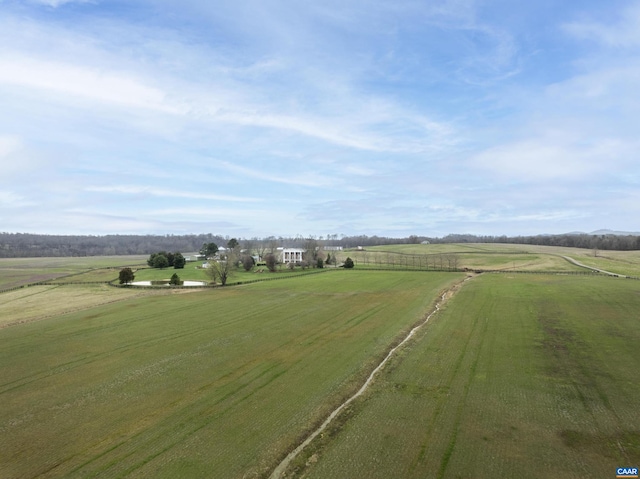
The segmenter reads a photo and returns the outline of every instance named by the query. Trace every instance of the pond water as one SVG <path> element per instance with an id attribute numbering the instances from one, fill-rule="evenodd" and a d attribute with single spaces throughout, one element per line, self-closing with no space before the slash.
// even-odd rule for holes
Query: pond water
<path id="1" fill-rule="evenodd" d="M 153 285 L 151 281 L 138 281 L 130 283 L 131 285 L 136 286 L 169 286 L 169 280 L 161 283 L 155 280 Z M 201 281 L 184 281 L 182 286 L 205 286 L 209 283 Z"/>

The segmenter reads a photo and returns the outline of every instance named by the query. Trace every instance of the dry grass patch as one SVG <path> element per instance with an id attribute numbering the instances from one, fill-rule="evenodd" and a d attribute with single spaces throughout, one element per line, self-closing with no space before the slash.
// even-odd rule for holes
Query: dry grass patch
<path id="1" fill-rule="evenodd" d="M 158 294 L 158 291 L 121 288 L 116 288 L 105 285 L 80 285 L 48 286 L 35 286 L 2 293 L 0 305 L 0 328 L 12 325 L 35 321 L 58 316 L 63 314 L 88 309 L 93 307 L 136 297 L 146 296 L 150 294 Z"/>

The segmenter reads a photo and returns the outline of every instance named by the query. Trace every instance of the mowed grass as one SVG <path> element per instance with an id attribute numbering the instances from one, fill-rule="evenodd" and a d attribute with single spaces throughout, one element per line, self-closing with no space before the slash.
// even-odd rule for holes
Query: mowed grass
<path id="1" fill-rule="evenodd" d="M 502 275 L 482 275 L 467 282 L 462 289 L 381 374 L 364 400 L 356 402 L 343 420 L 294 463 L 292 477 L 327 478 L 359 477 L 376 478 L 400 477 L 405 478 L 614 478 L 616 467 L 640 465 L 640 347 L 640 283 L 631 280 L 594 277 Z"/>
<path id="2" fill-rule="evenodd" d="M 296 267 L 292 270 L 281 264 L 275 272 L 270 272 L 266 266 L 254 266 L 250 271 L 246 271 L 241 267 L 234 267 L 227 282 L 229 285 L 257 281 L 301 275 L 312 273 L 320 273 L 329 271 L 332 268 L 322 269 L 314 269 L 310 268 L 304 269 Z M 135 270 L 135 281 L 169 280 L 174 273 L 178 274 L 181 280 L 201 281 L 212 282 L 211 277 L 207 274 L 207 270 L 202 267 L 203 261 L 198 262 L 188 262 L 183 269 L 167 268 L 160 269 L 154 268 L 146 268 Z"/>
<path id="3" fill-rule="evenodd" d="M 440 291 L 462 275 L 442 273 L 333 271 L 329 273 L 184 294 L 163 294 L 110 304 L 41 321 L 0 328 L 0 478 L 66 477 L 249 478 L 267 474 L 288 451 L 346 397 L 355 391 L 392 344 L 425 314 Z"/>

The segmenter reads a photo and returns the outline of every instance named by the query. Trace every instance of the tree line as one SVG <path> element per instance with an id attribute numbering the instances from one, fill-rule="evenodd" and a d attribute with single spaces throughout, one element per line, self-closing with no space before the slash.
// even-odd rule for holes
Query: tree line
<path id="1" fill-rule="evenodd" d="M 236 240 L 240 248 L 256 252 L 261 256 L 274 252 L 278 246 L 303 248 L 312 252 L 316 246 L 367 247 L 391 244 L 417 244 L 427 241 L 431 243 L 504 243 L 571 247 L 604 250 L 640 250 L 640 236 L 605 234 L 598 235 L 576 234 L 521 236 L 482 236 L 467 234 L 452 234 L 440 238 L 414 235 L 403 237 L 370 236 L 362 235 L 351 236 L 339 235 L 282 237 L 270 236 L 263 238 L 236 239 L 216 234 L 180 235 L 116 235 L 94 236 L 64 235 L 44 235 L 25 233 L 0 233 L 0 257 L 58 257 L 124 255 L 146 255 L 159 251 L 199 252 L 204 244 L 219 245 L 228 245 L 231 240 Z M 236 246 L 232 241 L 232 248 Z"/>
<path id="2" fill-rule="evenodd" d="M 600 235 L 580 234 L 563 234 L 559 235 L 511 236 L 487 236 L 465 235 L 448 235 L 440 239 L 436 238 L 429 241 L 433 243 L 499 243 L 520 244 L 569 247 L 602 250 L 616 250 L 621 251 L 640 250 L 640 236 L 634 235 L 626 235 L 604 234 Z"/>
<path id="3" fill-rule="evenodd" d="M 127 255 L 147 255 L 157 251 L 169 251 L 196 252 L 204 242 L 215 242 L 222 243 L 226 241 L 225 237 L 221 235 L 206 234 L 188 235 L 112 235 L 98 236 L 76 235 L 47 235 L 24 233 L 0 233 L 0 257 L 69 257 L 92 256 Z"/>

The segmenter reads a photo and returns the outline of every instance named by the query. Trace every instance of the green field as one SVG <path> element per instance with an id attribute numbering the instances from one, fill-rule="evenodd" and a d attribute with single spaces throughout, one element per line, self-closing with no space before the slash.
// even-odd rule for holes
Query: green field
<path id="1" fill-rule="evenodd" d="M 49 319 L 0 329 L 0 478 L 63 477 L 257 477 L 268 472 L 298 439 L 359 385 L 363 377 L 402 334 L 425 314 L 438 292 L 461 276 L 442 273 L 401 273 L 334 271 L 323 274 L 185 294 L 164 294 L 127 300 Z M 61 295 L 74 287 L 60 286 Z"/>
<path id="2" fill-rule="evenodd" d="M 632 280 L 589 277 L 484 275 L 471 280 L 444 309 L 440 316 L 423 329 L 417 339 L 386 368 L 366 397 L 351 408 L 349 420 L 312 445 L 295 464 L 298 476 L 304 469 L 305 477 L 429 478 L 458 477 L 490 478 L 615 477 L 615 467 L 640 464 L 640 347 L 640 284 Z"/>
<path id="3" fill-rule="evenodd" d="M 597 252 L 576 249 L 493 245 L 394 245 L 370 251 L 343 251 L 339 255 L 364 261 L 363 253 L 394 258 L 385 266 L 396 271 L 368 269 L 360 262 L 354 270 L 330 269 L 272 273 L 237 272 L 230 282 L 243 282 L 241 286 L 202 289 L 117 288 L 104 284 L 72 284 L 111 281 L 123 265 L 145 268 L 143 257 L 16 259 L 0 261 L 0 291 L 13 282 L 28 283 L 41 276 L 61 276 L 56 284 L 26 287 L 0 293 L 0 478 L 71 477 L 198 477 L 267 478 L 278 463 L 359 387 L 391 348 L 430 312 L 442 291 L 468 277 L 464 272 L 402 271 L 398 257 L 458 255 L 459 266 L 503 272 L 476 275 L 462 285 L 420 331 L 392 357 L 363 396 L 359 397 L 289 466 L 287 477 L 339 478 L 348 477 L 466 478 L 615 477 L 615 467 L 640 465 L 640 383 L 636 380 L 640 364 L 640 281 L 597 275 L 551 274 L 547 271 L 584 271 L 561 256 L 620 274 L 640 270 L 640 252 Z M 174 271 L 187 280 L 208 279 L 189 262 L 184 270 L 138 269 L 135 279 L 168 279 Z"/>
<path id="4" fill-rule="evenodd" d="M 135 271 L 135 281 L 169 280 L 174 273 L 178 274 L 181 280 L 202 281 L 210 282 L 211 278 L 207 274 L 206 269 L 202 268 L 202 262 L 191 262 L 186 264 L 183 269 L 165 268 L 164 269 L 142 268 Z M 293 271 L 283 267 L 274 272 L 269 272 L 266 266 L 256 267 L 247 272 L 242 268 L 235 268 L 228 280 L 228 284 L 244 283 L 284 277 L 302 275 L 311 273 L 326 272 L 321 269 L 303 269 L 296 267 Z M 116 278 L 118 274 L 116 271 Z"/>

